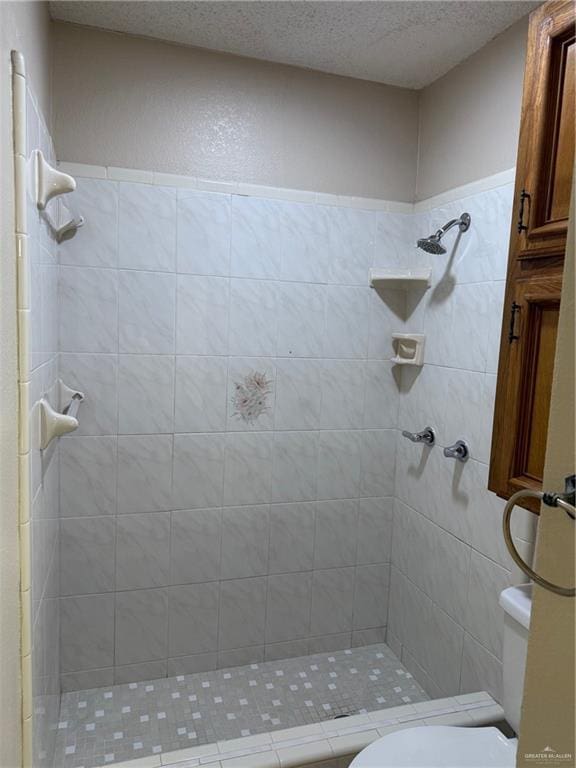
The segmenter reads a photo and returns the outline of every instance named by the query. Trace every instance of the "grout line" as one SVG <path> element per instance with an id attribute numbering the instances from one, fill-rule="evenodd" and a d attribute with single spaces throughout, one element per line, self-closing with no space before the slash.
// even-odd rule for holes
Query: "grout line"
<path id="1" fill-rule="evenodd" d="M 472 575 L 472 549 L 469 547 L 467 554 L 468 573 L 467 574 L 466 599 L 466 608 L 470 605 L 470 590 Z M 464 659 L 464 651 L 466 630 L 464 628 L 464 633 L 462 637 L 462 645 L 460 653 L 459 664 L 458 687 L 458 691 L 461 692 L 462 688 L 463 663 Z"/>
<path id="2" fill-rule="evenodd" d="M 238 360 L 281 361 L 294 360 L 302 362 L 346 362 L 353 364 L 385 363 L 389 366 L 392 362 L 391 358 L 373 357 L 366 358 L 354 357 L 321 357 L 268 355 L 264 356 L 224 354 L 203 354 L 188 353 L 184 354 L 175 354 L 176 358 L 210 358 Z M 141 352 L 99 352 L 87 350 L 89 351 L 61 351 L 58 356 L 80 356 L 103 357 L 131 357 L 136 356 L 159 357 L 168 357 L 173 356 L 164 352 L 159 353 Z M 484 376 L 496 376 L 495 372 L 485 372 L 474 369 L 469 369 L 453 367 L 443 364 L 427 363 L 427 368 L 476 374 Z M 42 362 L 30 370 L 32 375 L 48 363 Z M 387 427 L 376 427 L 375 429 L 400 429 L 396 423 Z M 374 428 L 361 426 L 349 429 L 372 429 Z M 487 463 L 478 459 L 472 459 L 485 465 Z M 334 432 L 345 428 L 332 428 Z M 63 437 L 68 440 L 68 435 Z M 259 431 L 271 431 L 265 429 Z M 307 431 L 305 430 L 293 430 L 297 431 Z"/>
<path id="3" fill-rule="evenodd" d="M 354 526 L 355 536 L 354 561 L 354 576 L 352 596 L 351 627 L 350 626 L 351 638 L 351 642 L 353 637 L 356 613 L 358 606 L 357 602 L 358 588 L 358 560 L 359 538 L 358 532 L 359 524 L 359 499 L 355 499 L 355 522 Z M 360 484 L 361 482 L 362 474 L 363 470 L 362 465 L 362 461 L 360 461 Z"/>
<path id="4" fill-rule="evenodd" d="M 219 662 L 220 647 L 222 640 L 221 622 L 222 610 L 222 581 L 219 577 L 218 582 L 218 605 L 217 616 L 216 639 L 216 646 L 215 653 L 217 666 Z M 218 573 L 220 578 L 222 565 L 223 523 L 223 509 L 219 509 L 219 540 L 218 569 Z"/>
<path id="5" fill-rule="evenodd" d="M 318 506 L 317 501 L 314 501 L 314 526 L 312 550 L 312 566 L 310 580 L 310 600 L 308 626 L 308 635 L 307 639 L 308 647 L 308 651 L 310 651 L 310 642 L 312 635 L 313 605 L 315 581 L 314 576 L 314 568 L 316 560 L 316 556 L 318 520 Z"/>
<path id="6" fill-rule="evenodd" d="M 114 374 L 116 399 L 116 412 L 115 467 L 115 491 L 114 514 L 114 588 L 113 611 L 112 668 L 112 681 L 116 683 L 117 655 L 117 640 L 118 592 L 117 588 L 118 578 L 118 542 L 119 530 L 118 525 L 119 507 L 118 503 L 119 493 L 119 443 L 118 439 L 120 419 L 120 288 L 119 264 L 120 260 L 120 190 L 116 187 L 114 196 L 115 216 L 115 238 L 116 280 L 116 341 Z"/>

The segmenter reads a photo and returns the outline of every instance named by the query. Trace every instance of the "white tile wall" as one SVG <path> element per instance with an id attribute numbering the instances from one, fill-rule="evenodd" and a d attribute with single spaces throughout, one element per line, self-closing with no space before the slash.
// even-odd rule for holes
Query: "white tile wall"
<path id="1" fill-rule="evenodd" d="M 226 276 L 230 273 L 231 201 L 228 196 L 212 193 L 198 193 L 187 191 L 178 195 L 177 268 L 179 273 L 218 275 Z"/>
<path id="2" fill-rule="evenodd" d="M 396 457 L 394 533 L 388 631 L 406 666 L 434 696 L 484 689 L 500 700 L 503 615 L 498 603 L 499 592 L 517 578 L 503 543 L 501 528 L 503 502 L 487 491 L 492 418 L 513 186 L 508 184 L 416 213 L 415 220 L 419 235 L 425 235 L 467 210 L 472 216 L 471 230 L 456 239 L 448 235 L 445 240 L 453 245 L 445 256 L 426 256 L 433 269 L 433 284 L 406 322 L 406 328 L 426 333 L 426 364 L 420 372 L 405 370 L 402 376 L 398 428 L 416 431 L 429 424 L 436 432 L 437 444 L 432 450 L 398 438 Z M 468 441 L 472 457 L 465 465 L 443 457 L 441 449 L 459 439 Z M 533 531 L 523 522 L 516 533 L 521 540 L 533 541 Z M 382 228 L 383 241 L 391 234 Z"/>
<path id="3" fill-rule="evenodd" d="M 101 616 L 100 628 L 84 649 L 63 638 L 64 685 L 70 689 L 97 680 L 133 680 L 380 641 L 385 633 L 406 664 L 436 696 L 484 688 L 499 697 L 502 620 L 496 597 L 513 576 L 500 532 L 502 504 L 485 490 L 512 192 L 510 183 L 463 198 L 416 206 L 415 212 L 393 212 L 393 205 L 316 203 L 192 190 L 167 178 L 168 188 L 116 173 L 105 179 L 82 179 L 80 193 L 93 222 L 62 248 L 61 366 L 72 383 L 88 393 L 80 432 L 62 441 L 63 540 L 76 541 L 76 557 L 64 546 L 61 582 L 77 639 L 90 631 L 83 616 Z M 423 297 L 367 288 L 369 266 L 432 265 L 433 286 Z M 467 209 L 473 226 L 443 258 L 415 251 L 413 241 Z M 426 365 L 420 371 L 392 367 L 390 333 L 408 329 L 427 334 Z M 266 377 L 271 391 L 260 416 L 244 422 L 232 403 L 240 385 L 255 371 Z M 431 451 L 398 438 L 398 429 L 422 429 L 428 423 L 436 429 L 438 445 Z M 464 466 L 444 458 L 441 449 L 460 437 L 469 441 L 472 458 Z M 516 525 L 519 541 L 529 543 L 534 533 L 524 519 Z M 77 556 L 91 540 L 95 548 L 82 557 L 86 572 L 76 579 Z"/>
<path id="4" fill-rule="evenodd" d="M 399 388 L 391 370 L 389 329 L 394 326 L 399 297 L 391 298 L 392 309 L 375 303 L 367 283 L 381 212 L 210 192 L 101 178 L 80 180 L 78 202 L 89 224 L 61 247 L 61 365 L 68 382 L 86 393 L 79 431 L 61 441 L 62 566 L 60 575 L 66 630 L 62 635 L 63 684 L 68 690 L 94 679 L 121 681 L 237 663 L 358 643 L 362 631 L 386 632 Z M 271 389 L 261 414 L 250 423 L 242 419 L 233 402 L 243 381 L 255 372 L 265 375 Z"/>

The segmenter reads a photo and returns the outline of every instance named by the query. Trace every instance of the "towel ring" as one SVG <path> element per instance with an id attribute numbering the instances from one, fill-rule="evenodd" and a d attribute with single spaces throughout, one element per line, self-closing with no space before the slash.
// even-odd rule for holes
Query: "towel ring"
<path id="1" fill-rule="evenodd" d="M 576 516 L 576 509 L 570 501 L 574 501 L 573 477 L 566 480 L 566 494 L 553 494 L 526 489 L 519 491 L 509 498 L 504 510 L 503 521 L 503 533 L 507 548 L 513 560 L 523 573 L 540 586 L 558 595 L 570 597 L 576 596 L 576 587 L 564 587 L 553 583 L 543 578 L 525 563 L 515 547 L 510 529 L 512 512 L 517 502 L 522 498 L 531 497 L 543 501 L 547 506 L 560 507 L 565 510 L 569 517 L 574 520 Z"/>

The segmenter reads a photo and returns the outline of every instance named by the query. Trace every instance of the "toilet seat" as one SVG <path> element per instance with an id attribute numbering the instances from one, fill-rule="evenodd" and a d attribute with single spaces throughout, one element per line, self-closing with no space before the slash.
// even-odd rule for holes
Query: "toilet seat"
<path id="1" fill-rule="evenodd" d="M 506 738 L 497 728 L 489 727 L 421 726 L 393 732 L 375 741 L 361 752 L 351 763 L 350 768 L 514 768 L 517 749 L 517 740 Z"/>

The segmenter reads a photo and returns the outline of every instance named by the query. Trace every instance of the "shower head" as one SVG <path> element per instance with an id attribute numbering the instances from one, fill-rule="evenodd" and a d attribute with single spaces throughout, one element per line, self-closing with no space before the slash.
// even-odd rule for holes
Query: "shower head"
<path id="1" fill-rule="evenodd" d="M 418 239 L 417 243 L 417 247 L 429 253 L 437 255 L 444 254 L 446 253 L 446 248 L 441 244 L 439 236 L 438 238 L 436 234 L 426 238 Z"/>
<path id="2" fill-rule="evenodd" d="M 446 253 L 446 248 L 441 244 L 441 240 L 446 232 L 455 226 L 458 226 L 460 232 L 466 232 L 470 226 L 471 220 L 469 213 L 463 213 L 459 219 L 453 219 L 429 237 L 418 239 L 417 246 L 428 253 L 438 255 Z"/>

